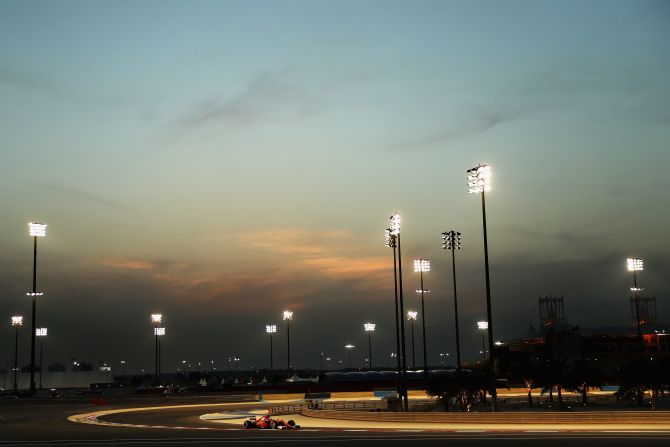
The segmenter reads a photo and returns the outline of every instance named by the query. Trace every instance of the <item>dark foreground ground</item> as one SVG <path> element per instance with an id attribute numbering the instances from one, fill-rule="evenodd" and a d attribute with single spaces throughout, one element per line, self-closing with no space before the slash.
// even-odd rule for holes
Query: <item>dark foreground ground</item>
<path id="1" fill-rule="evenodd" d="M 470 432 L 446 433 L 421 431 L 417 432 L 350 431 L 344 425 L 341 430 L 323 431 L 311 431 L 309 427 L 299 431 L 248 431 L 232 429 L 228 426 L 204 422 L 199 419 L 200 414 L 218 411 L 215 406 L 109 416 L 106 420 L 125 423 L 193 427 L 189 429 L 108 427 L 78 424 L 67 421 L 67 417 L 73 414 L 110 408 L 120 408 L 197 403 L 202 404 L 221 402 L 222 396 L 186 397 L 168 400 L 158 397 L 118 399 L 103 407 L 94 405 L 87 398 L 60 400 L 36 399 L 6 400 L 0 401 L 0 447 L 15 446 L 139 446 L 162 445 L 207 446 L 215 445 L 236 446 L 305 446 L 309 445 L 322 446 L 431 446 L 540 446 L 544 447 L 563 446 L 670 446 L 670 434 L 655 435 L 631 433 L 554 433 L 550 432 L 517 434 Z M 241 403 L 240 408 L 249 407 Z"/>

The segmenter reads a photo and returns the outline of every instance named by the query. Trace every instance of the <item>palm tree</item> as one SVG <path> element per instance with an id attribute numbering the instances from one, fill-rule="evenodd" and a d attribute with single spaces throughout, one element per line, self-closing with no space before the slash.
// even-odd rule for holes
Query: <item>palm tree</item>
<path id="1" fill-rule="evenodd" d="M 429 396 L 438 398 L 444 405 L 445 411 L 449 411 L 449 402 L 454 399 L 460 410 L 464 412 L 468 412 L 472 411 L 477 402 L 481 401 L 486 392 L 490 390 L 491 385 L 489 376 L 485 372 L 479 371 L 465 370 L 463 369 L 453 374 L 437 376 L 428 382 L 426 394 Z"/>
<path id="2" fill-rule="evenodd" d="M 571 364 L 568 368 L 566 372 L 565 388 L 574 392 L 580 392 L 582 396 L 582 403 L 585 407 L 587 403 L 587 394 L 588 388 L 594 388 L 602 385 L 602 376 L 600 371 L 587 359 L 583 359 Z"/>
<path id="3" fill-rule="evenodd" d="M 670 361 L 666 360 L 655 360 L 652 358 L 630 363 L 620 368 L 619 375 L 619 390 L 616 395 L 620 399 L 633 398 L 637 400 L 639 405 L 643 405 L 643 398 L 644 392 L 649 391 L 651 395 L 651 411 L 657 410 L 657 400 L 658 396 L 664 389 L 666 385 L 670 380 Z"/>

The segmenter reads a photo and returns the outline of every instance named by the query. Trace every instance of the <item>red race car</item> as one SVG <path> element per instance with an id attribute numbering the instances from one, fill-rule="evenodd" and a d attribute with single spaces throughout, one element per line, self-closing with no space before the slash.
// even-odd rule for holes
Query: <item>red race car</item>
<path id="1" fill-rule="evenodd" d="M 244 428 L 249 429 L 255 428 L 266 429 L 296 429 L 301 427 L 295 424 L 293 420 L 284 421 L 284 419 L 274 418 L 269 415 L 264 415 L 257 418 L 255 417 L 250 417 L 248 420 L 244 421 Z"/>

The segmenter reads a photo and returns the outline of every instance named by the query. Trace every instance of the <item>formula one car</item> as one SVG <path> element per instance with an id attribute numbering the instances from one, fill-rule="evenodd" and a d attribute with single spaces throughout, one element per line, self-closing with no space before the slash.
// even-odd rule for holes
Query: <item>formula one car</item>
<path id="1" fill-rule="evenodd" d="M 264 415 L 257 418 L 255 417 L 250 417 L 248 420 L 244 421 L 244 428 L 247 429 L 257 428 L 264 429 L 297 429 L 301 427 L 295 424 L 293 420 L 284 421 L 284 419 L 274 418 L 269 415 Z"/>

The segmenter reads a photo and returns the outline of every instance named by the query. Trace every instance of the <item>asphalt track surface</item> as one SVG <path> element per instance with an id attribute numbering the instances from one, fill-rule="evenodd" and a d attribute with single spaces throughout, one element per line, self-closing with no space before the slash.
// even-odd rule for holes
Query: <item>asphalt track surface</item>
<path id="1" fill-rule="evenodd" d="M 15 446 L 153 446 L 165 445 L 210 446 L 214 445 L 235 446 L 399 446 L 529 446 L 551 447 L 556 446 L 670 446 L 670 433 L 654 434 L 623 432 L 591 433 L 560 433 L 551 431 L 511 433 L 472 431 L 439 432 L 402 430 L 398 431 L 350 431 L 346 426 L 336 429 L 315 429 L 308 427 L 293 431 L 243 430 L 234 425 L 218 424 L 200 420 L 202 414 L 223 411 L 221 406 L 202 402 L 196 407 L 176 408 L 115 414 L 102 417 L 105 422 L 150 426 L 162 428 L 108 426 L 74 423 L 67 420 L 67 416 L 102 410 L 85 402 L 24 401 L 24 402 L 0 402 L 0 447 Z M 225 411 L 241 411 L 264 406 L 258 403 L 241 403 L 226 407 Z M 118 404 L 117 408 L 146 407 L 157 403 Z M 163 402 L 171 405 L 196 402 Z"/>

